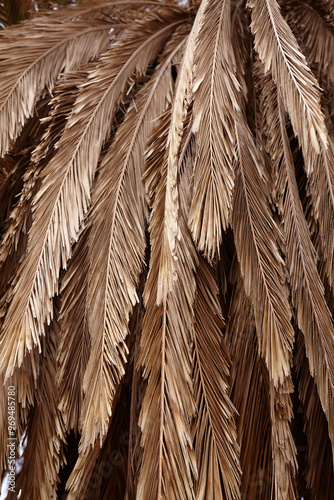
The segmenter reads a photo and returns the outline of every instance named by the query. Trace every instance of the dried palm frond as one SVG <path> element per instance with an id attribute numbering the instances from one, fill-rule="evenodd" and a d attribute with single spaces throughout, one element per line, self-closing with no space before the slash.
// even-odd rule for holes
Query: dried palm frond
<path id="1" fill-rule="evenodd" d="M 215 1 L 208 4 L 204 13 L 202 27 L 198 35 L 195 61 L 196 75 L 194 82 L 194 122 L 193 129 L 196 135 L 196 154 L 194 168 L 194 187 L 190 215 L 190 225 L 195 240 L 208 257 L 212 258 L 218 251 L 221 241 L 222 230 L 228 226 L 234 180 L 232 164 L 234 157 L 235 130 L 234 118 L 240 109 L 237 95 L 239 91 L 239 83 L 235 75 L 235 64 L 234 54 L 231 44 L 231 12 L 230 0 L 222 2 Z M 207 58 L 203 54 L 210 53 L 209 71 Z"/>
<path id="2" fill-rule="evenodd" d="M 317 2 L 312 4 L 302 1 L 295 1 L 293 2 L 288 2 L 288 21 L 291 21 L 293 28 L 297 33 L 302 41 L 307 51 L 306 55 L 309 62 L 317 65 L 317 73 L 325 75 L 329 84 L 334 84 L 334 61 L 333 57 L 334 51 L 334 35 L 333 30 L 334 24 L 329 14 L 325 16 L 317 11 Z"/>
<path id="3" fill-rule="evenodd" d="M 6 128 L 1 130 L 0 143 L 0 154 L 2 155 L 10 149 L 11 142 L 17 138 L 26 120 L 31 116 L 36 102 L 45 87 L 51 92 L 56 78 L 62 72 L 70 71 L 96 57 L 107 46 L 110 36 L 110 29 L 114 28 L 109 23 L 101 22 L 92 24 L 87 21 L 68 22 L 67 31 L 63 23 L 55 24 L 45 23 L 40 19 L 37 26 L 27 24 L 27 31 L 30 41 L 28 49 L 23 48 L 19 28 L 15 26 L 0 34 L 3 48 L 0 60 L 0 70 L 5 78 L 0 86 L 0 121 L 7 124 Z M 40 43 L 41 32 L 47 31 L 46 42 Z"/>
<path id="4" fill-rule="evenodd" d="M 204 21 L 204 12 L 209 0 L 204 0 L 201 4 L 198 11 L 190 34 L 188 38 L 182 63 L 179 71 L 171 113 L 171 119 L 166 146 L 167 150 L 167 169 L 166 198 L 163 221 L 163 231 L 161 235 L 163 239 L 163 243 L 161 247 L 161 256 L 159 259 L 159 272 L 157 292 L 157 303 L 161 304 L 162 301 L 166 301 L 167 294 L 171 290 L 173 281 L 176 277 L 175 261 L 177 260 L 176 249 L 176 239 L 179 238 L 178 217 L 179 213 L 178 170 L 178 160 L 184 127 L 184 123 L 192 97 L 193 73 L 193 69 L 197 37 L 199 36 L 201 26 Z"/>
<path id="5" fill-rule="evenodd" d="M 223 498 L 224 492 L 227 498 L 240 498 L 239 487 L 240 482 L 239 451 L 236 439 L 235 418 L 235 410 L 229 398 L 228 392 L 229 388 L 228 381 L 230 360 L 228 351 L 221 335 L 222 323 L 220 308 L 217 298 L 217 286 L 214 280 L 211 269 L 205 261 L 201 259 L 197 268 L 196 276 L 197 280 L 196 295 L 194 306 L 193 342 L 194 346 L 193 360 L 194 380 L 194 389 L 198 413 L 194 430 L 195 451 L 198 464 L 198 480 L 196 484 L 196 498 L 203 499 L 210 497 Z M 220 476 L 223 480 L 223 485 L 220 480 Z"/>
<path id="6" fill-rule="evenodd" d="M 112 50 L 107 52 L 101 57 L 96 69 L 89 74 L 89 85 L 83 85 L 75 103 L 73 113 L 67 122 L 65 130 L 57 145 L 58 152 L 40 174 L 43 180 L 42 185 L 33 202 L 33 221 L 27 251 L 27 257 L 21 264 L 14 287 L 13 297 L 8 310 L 1 336 L 1 365 L 6 364 L 8 376 L 16 365 L 21 365 L 25 351 L 31 349 L 33 345 L 40 345 L 40 337 L 43 333 L 43 323 L 52 319 L 52 298 L 57 291 L 60 266 L 64 267 L 71 254 L 71 245 L 78 237 L 80 224 L 87 212 L 90 201 L 90 190 L 102 145 L 109 135 L 115 109 L 126 92 L 130 78 L 135 74 L 140 77 L 174 27 L 182 24 L 183 20 L 172 23 L 173 13 L 164 19 L 152 18 L 146 23 L 141 22 L 114 44 Z M 24 302 L 14 291 L 23 284 L 26 289 Z M 73 203 L 67 205 L 64 201 L 70 198 Z M 71 148 L 65 148 L 64 144 L 71 144 Z M 19 310 L 16 304 L 20 301 Z"/>
<path id="7" fill-rule="evenodd" d="M 306 155 L 311 146 L 319 153 L 321 143 L 326 146 L 327 142 L 327 133 L 320 104 L 319 84 L 307 65 L 305 57 L 300 50 L 296 40 L 290 28 L 282 16 L 276 0 L 261 0 L 257 1 L 249 0 L 248 4 L 252 11 L 252 20 L 251 27 L 254 38 L 255 47 L 264 65 L 266 72 L 270 70 L 274 81 L 278 87 L 280 95 L 289 113 L 292 125 L 296 135 L 299 139 Z"/>
<path id="8" fill-rule="evenodd" d="M 284 380 L 290 373 L 291 354 L 294 337 L 294 333 L 290 322 L 291 314 L 287 294 L 282 258 L 279 253 L 278 244 L 280 233 L 276 223 L 270 211 L 268 185 L 265 178 L 265 172 L 264 160 L 256 148 L 249 128 L 238 120 L 236 124 L 236 130 L 238 162 L 236 172 L 236 184 L 232 217 L 232 225 L 234 232 L 236 248 L 246 292 L 253 303 L 257 332 L 259 336 L 259 348 L 266 361 L 271 379 L 276 386 Z"/>
<path id="9" fill-rule="evenodd" d="M 142 88 L 134 104 L 130 105 L 123 123 L 119 127 L 114 140 L 101 165 L 94 194 L 91 218 L 92 222 L 90 245 L 90 266 L 88 282 L 88 301 L 90 308 L 88 319 L 92 342 L 92 351 L 83 382 L 85 393 L 85 400 L 81 417 L 83 422 L 82 435 L 82 444 L 83 450 L 100 435 L 101 441 L 107 430 L 110 413 L 110 405 L 117 386 L 124 373 L 123 365 L 127 359 L 127 351 L 125 344 L 129 314 L 137 301 L 136 290 L 142 269 L 146 242 L 145 235 L 145 190 L 142 181 L 142 166 L 145 145 L 156 121 L 171 100 L 172 78 L 170 66 L 184 43 L 184 32 L 167 47 L 168 54 L 162 54 L 164 62 L 156 68 L 156 72 Z M 126 240 L 131 234 L 131 246 L 126 246 Z M 105 407 L 101 406 L 101 401 L 105 401 Z"/>
<path id="10" fill-rule="evenodd" d="M 333 6 L 329 1 L 275 0 L 210 0 L 179 2 L 175 0 L 92 1 L 38 13 L 20 25 L 4 29 L 0 33 L 0 277 L 0 470 L 5 482 L 8 469 L 7 386 L 16 386 L 17 439 L 24 440 L 23 468 L 17 480 L 23 498 L 178 500 L 295 500 L 308 494 L 320 499 L 329 497 L 333 484 L 334 398 L 334 175 Z M 0 1 L 0 24 L 6 21 Z M 300 440 L 308 445 L 300 454 Z"/>
<path id="11" fill-rule="evenodd" d="M 79 241 L 74 248 L 72 257 L 62 283 L 61 294 L 62 298 L 60 314 L 60 322 L 61 328 L 57 358 L 58 407 L 62 415 L 65 427 L 68 433 L 72 428 L 77 433 L 79 425 L 84 393 L 82 384 L 90 353 L 90 342 L 87 315 L 88 304 L 87 299 L 87 276 L 89 268 L 87 241 L 89 237 L 89 227 L 84 230 Z"/>
<path id="12" fill-rule="evenodd" d="M 302 336 L 298 336 L 296 344 L 296 368 L 300 377 L 298 390 L 300 395 L 301 405 L 304 417 L 304 429 L 306 433 L 308 442 L 307 449 L 307 468 L 305 472 L 306 482 L 308 487 L 312 493 L 312 497 L 316 500 L 323 498 L 330 498 L 334 483 L 333 453 L 331 443 L 329 437 L 329 425 L 323 412 L 314 381 L 310 374 L 308 363 L 305 353 L 305 345 Z"/>
<path id="13" fill-rule="evenodd" d="M 191 364 L 189 347 L 192 310 L 195 292 L 194 268 L 196 264 L 193 245 L 189 234 L 180 233 L 181 239 L 175 241 L 177 279 L 173 283 L 172 289 L 159 305 L 157 301 L 161 263 L 162 246 L 166 244 L 163 236 L 164 230 L 165 206 L 169 201 L 167 194 L 168 174 L 168 157 L 165 151 L 168 141 L 168 131 L 172 116 L 172 110 L 168 109 L 153 132 L 147 147 L 147 157 L 144 174 L 149 198 L 151 202 L 151 218 L 150 223 L 151 245 L 150 268 L 144 292 L 146 311 L 143 321 L 141 347 L 138 361 L 143 365 L 143 376 L 149 379 L 142 406 L 139 423 L 142 433 L 143 455 L 138 486 L 138 497 L 147 499 L 160 498 L 194 498 L 193 479 L 197 474 L 190 430 L 190 423 L 195 410 L 191 387 Z M 165 442 L 174 444 L 166 446 Z"/>
<path id="14" fill-rule="evenodd" d="M 241 498 L 262 499 L 270 498 L 270 494 L 272 482 L 272 449 L 270 435 L 270 415 L 268 385 L 268 373 L 265 369 L 265 365 L 258 352 L 258 344 L 252 307 L 250 301 L 245 294 L 240 270 L 236 261 L 234 260 L 231 267 L 231 276 L 233 288 L 228 314 L 228 321 L 226 329 L 226 344 L 230 352 L 232 365 L 230 382 L 231 386 L 231 399 L 238 412 L 236 422 L 240 445 L 240 464 L 243 472 L 241 487 Z"/>
<path id="15" fill-rule="evenodd" d="M 309 360 L 311 375 L 315 377 L 321 403 L 329 422 L 334 421 L 333 406 L 334 380 L 334 332 L 331 315 L 324 298 L 324 289 L 319 277 L 315 263 L 315 252 L 311 242 L 298 194 L 297 184 L 292 170 L 293 166 L 285 129 L 284 116 L 281 103 L 279 101 L 279 112 L 283 143 L 284 157 L 282 164 L 281 173 L 278 183 L 278 192 L 282 198 L 281 199 L 287 243 L 287 250 L 291 279 L 293 304 L 297 311 L 297 322 L 305 337 L 305 344 L 307 356 Z M 333 443 L 334 437 L 334 426 L 330 426 L 330 436 Z"/>
<path id="16" fill-rule="evenodd" d="M 57 408 L 56 363 L 56 356 L 59 333 L 59 327 L 55 320 L 49 327 L 43 342 L 43 357 L 40 364 L 34 403 L 29 410 L 26 434 L 27 443 L 24 449 L 24 459 L 23 466 L 17 479 L 17 487 L 26 493 L 24 498 L 37 500 L 47 498 L 56 498 L 56 494 L 59 470 L 63 460 L 63 446 L 65 439 L 64 428 L 60 412 Z"/>

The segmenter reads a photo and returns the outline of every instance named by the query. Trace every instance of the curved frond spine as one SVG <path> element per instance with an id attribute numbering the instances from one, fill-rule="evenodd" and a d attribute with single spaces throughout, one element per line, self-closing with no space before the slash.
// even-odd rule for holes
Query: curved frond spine
<path id="1" fill-rule="evenodd" d="M 209 0 L 203 0 L 198 10 L 189 36 L 187 42 L 180 68 L 178 73 L 175 94 L 173 100 L 171 122 L 167 142 L 167 174 L 166 197 L 164 221 L 163 222 L 164 230 L 162 235 L 163 241 L 161 256 L 159 264 L 159 274 L 157 294 L 157 304 L 161 304 L 166 298 L 173 285 L 173 280 L 177 279 L 177 275 L 175 267 L 176 255 L 176 240 L 180 234 L 177 221 L 179 212 L 178 171 L 178 165 L 180 149 L 184 127 L 184 123 L 192 97 L 193 71 L 196 43 L 197 38 L 204 20 L 204 13 Z"/>
<path id="2" fill-rule="evenodd" d="M 8 126 L 1 128 L 0 143 L 0 156 L 4 155 L 10 148 L 11 142 L 17 138 L 25 122 L 33 113 L 36 102 L 45 88 L 52 92 L 55 80 L 61 72 L 71 71 L 97 57 L 106 47 L 110 38 L 110 29 L 119 26 L 104 22 L 94 23 L 87 21 L 81 21 L 66 24 L 44 23 L 40 17 L 38 25 L 29 30 L 27 22 L 26 27 L 26 36 L 31 39 L 25 55 L 20 31 L 15 39 L 11 38 L 16 31 L 9 30 L 8 34 L 0 37 L 1 56 L 0 65 L 0 72 L 4 77 L 0 89 L 0 120 Z"/>

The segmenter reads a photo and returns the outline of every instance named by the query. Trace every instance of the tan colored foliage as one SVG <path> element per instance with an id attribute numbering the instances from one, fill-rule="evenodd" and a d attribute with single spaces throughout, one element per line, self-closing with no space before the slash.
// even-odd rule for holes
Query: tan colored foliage
<path id="1" fill-rule="evenodd" d="M 157 0 L 93 1 L 45 12 L 0 32 L 0 284 L 1 476 L 8 468 L 6 392 L 9 384 L 17 387 L 17 437 L 26 433 L 23 468 L 16 481 L 25 500 L 57 499 L 57 489 L 66 474 L 68 499 L 211 500 L 324 498 L 333 490 L 334 424 L 334 161 L 333 82 L 334 12 L 330 1 L 215 0 L 187 3 Z M 0 2 L 0 21 L 8 25 L 21 18 Z M 76 435 L 75 464 L 65 442 Z"/>

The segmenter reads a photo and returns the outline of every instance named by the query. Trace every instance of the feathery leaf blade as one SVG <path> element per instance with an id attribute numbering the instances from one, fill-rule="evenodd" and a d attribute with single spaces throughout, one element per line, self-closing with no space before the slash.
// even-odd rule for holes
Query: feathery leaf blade
<path id="1" fill-rule="evenodd" d="M 100 435 L 101 440 L 106 432 L 110 415 L 111 404 L 116 388 L 124 373 L 124 366 L 128 354 L 125 342 L 128 332 L 128 320 L 132 309 L 138 300 L 136 290 L 144 261 L 145 244 L 145 224 L 146 214 L 144 186 L 142 182 L 142 168 L 144 161 L 144 148 L 157 119 L 165 109 L 172 97 L 172 84 L 171 63 L 183 45 L 185 33 L 181 33 L 176 42 L 161 55 L 162 61 L 148 83 L 143 86 L 135 101 L 128 109 L 123 124 L 119 127 L 114 141 L 102 163 L 93 198 L 93 206 L 91 216 L 92 226 L 90 244 L 90 263 L 88 301 L 90 305 L 88 318 L 92 344 L 92 350 L 84 380 L 85 400 L 81 417 L 82 424 L 82 436 L 81 447 L 83 451 Z"/>
<path id="2" fill-rule="evenodd" d="M 282 101 L 278 98 L 278 109 L 283 148 L 283 160 L 277 187 L 281 210 L 283 215 L 283 225 L 286 237 L 286 250 L 291 279 L 292 295 L 292 303 L 296 310 L 298 325 L 304 336 L 306 352 L 309 362 L 311 374 L 315 379 L 321 403 L 329 424 L 329 434 L 334 449 L 334 417 L 333 412 L 334 390 L 334 331 L 331 315 L 325 300 L 323 287 L 316 266 L 316 256 L 302 208 L 295 176 L 292 156 L 285 126 L 285 114 Z"/>
<path id="3" fill-rule="evenodd" d="M 323 72 L 328 83 L 334 83 L 334 44 L 333 21 L 331 21 L 317 11 L 316 7 L 307 2 L 296 0 L 288 3 L 288 21 L 291 21 L 307 50 L 307 60 L 311 63 L 318 65 L 319 72 Z"/>
<path id="4" fill-rule="evenodd" d="M 252 500 L 267 500 L 271 496 L 272 474 L 272 442 L 270 438 L 270 418 L 268 373 L 266 369 L 264 360 L 259 356 L 258 342 L 252 305 L 250 300 L 245 293 L 244 286 L 237 258 L 233 259 L 229 274 L 233 284 L 233 289 L 228 313 L 225 338 L 227 346 L 231 355 L 231 374 L 230 378 L 231 392 L 231 399 L 238 412 L 236 420 L 238 437 L 240 444 L 240 461 L 242 470 L 241 497 Z"/>
<path id="5" fill-rule="evenodd" d="M 222 336 L 222 321 L 220 307 L 217 299 L 218 289 L 211 270 L 203 258 L 200 258 L 196 273 L 196 279 L 197 283 L 192 336 L 194 345 L 193 360 L 194 390 L 198 411 L 194 428 L 195 451 L 198 465 L 198 476 L 196 498 L 201 499 L 215 498 L 240 499 L 240 493 L 241 471 L 239 461 L 239 448 L 235 424 L 235 409 L 229 398 L 229 375 L 230 357 L 224 340 Z"/>
<path id="6" fill-rule="evenodd" d="M 88 251 L 89 231 L 89 225 L 82 233 L 78 242 L 75 247 L 66 272 L 61 282 L 61 307 L 59 315 L 61 329 L 57 357 L 57 375 L 58 395 L 57 400 L 58 408 L 61 413 L 65 428 L 68 434 L 72 428 L 77 434 L 84 395 L 82 384 L 90 353 L 90 341 L 87 317 L 88 310 L 87 291 L 87 278 L 89 267 Z"/>
<path id="7" fill-rule="evenodd" d="M 43 342 L 44 356 L 41 361 L 40 371 L 38 379 L 34 405 L 30 409 L 28 419 L 27 443 L 24 449 L 24 459 L 23 466 L 17 480 L 17 488 L 27 500 L 41 500 L 45 498 L 56 498 L 56 494 L 59 469 L 63 462 L 63 445 L 65 441 L 64 426 L 56 402 L 57 393 L 56 378 L 56 355 L 59 333 L 59 327 L 55 320 L 49 327 Z"/>
<path id="8" fill-rule="evenodd" d="M 164 115 L 153 133 L 148 145 L 145 175 L 147 190 L 152 206 L 150 222 L 151 254 L 150 269 L 144 292 L 146 310 L 143 322 L 141 349 L 138 362 L 144 366 L 143 376 L 149 379 L 142 406 L 139 423 L 142 433 L 143 456 L 139 477 L 137 497 L 147 499 L 161 499 L 167 497 L 171 499 L 186 498 L 194 498 L 193 477 L 197 475 L 190 431 L 190 422 L 195 410 L 191 387 L 191 364 L 189 348 L 189 328 L 192 318 L 192 306 L 195 294 L 195 282 L 193 274 L 197 256 L 183 220 L 181 239 L 176 242 L 178 280 L 174 281 L 172 290 L 160 306 L 156 304 L 160 261 L 162 252 L 167 182 L 168 161 L 165 154 L 171 118 L 170 108 Z"/>
<path id="9" fill-rule="evenodd" d="M 164 229 L 162 236 L 163 242 L 159 267 L 159 283 L 157 291 L 157 304 L 161 304 L 166 298 L 173 285 L 173 280 L 176 279 L 176 240 L 179 236 L 179 230 L 177 221 L 179 212 L 178 171 L 179 155 L 185 120 L 187 115 L 187 111 L 192 98 L 193 70 L 196 42 L 199 33 L 204 19 L 204 13 L 209 0 L 203 0 L 197 12 L 196 16 L 192 29 L 188 38 L 184 54 L 178 74 L 176 88 L 173 103 L 171 121 L 167 143 L 167 178 L 166 193 L 165 214 L 163 223 Z"/>
<path id="10" fill-rule="evenodd" d="M 268 188 L 263 178 L 265 171 L 263 160 L 255 147 L 254 141 L 248 126 L 239 121 L 236 125 L 237 147 L 238 160 L 236 174 L 236 183 L 232 219 L 232 223 L 237 253 L 245 286 L 245 291 L 253 304 L 260 351 L 266 361 L 271 379 L 275 386 L 290 374 L 291 353 L 294 339 L 294 332 L 290 322 L 291 314 L 287 293 L 283 264 L 277 245 L 280 235 L 277 225 L 270 211 L 268 200 Z"/>
<path id="11" fill-rule="evenodd" d="M 103 143 L 111 130 L 113 116 L 127 88 L 128 81 L 135 71 L 139 75 L 145 72 L 148 64 L 153 60 L 172 30 L 178 25 L 184 23 L 183 19 L 171 23 L 168 14 L 165 19 L 157 17 L 154 21 L 135 23 L 132 31 L 127 32 L 114 43 L 113 48 L 102 56 L 96 69 L 89 74 L 88 82 L 83 84 L 64 132 L 57 145 L 58 151 L 42 172 L 43 183 L 34 201 L 33 224 L 30 233 L 27 256 L 21 264 L 13 290 L 13 295 L 1 334 L 1 355 L 0 367 L 9 375 L 16 364 L 20 365 L 26 350 L 30 350 L 33 344 L 40 346 L 40 336 L 43 332 L 44 321 L 50 322 L 53 314 L 52 298 L 57 291 L 60 268 L 65 266 L 71 254 L 71 245 L 78 237 L 80 224 L 87 213 L 90 200 L 90 190 Z M 21 286 L 26 290 L 19 295 L 15 292 Z"/>
<path id="12" fill-rule="evenodd" d="M 280 13 L 280 9 L 276 0 L 248 0 L 247 4 L 251 9 L 251 28 L 255 41 L 255 48 L 265 66 L 265 71 L 271 71 L 273 79 L 278 87 L 279 93 L 289 114 L 294 131 L 305 153 L 308 154 L 309 148 L 313 147 L 319 153 L 321 144 L 327 146 L 327 132 L 320 103 L 320 92 L 318 82 L 307 65 L 305 57 L 301 52 L 297 42 L 290 28 Z"/>
<path id="13" fill-rule="evenodd" d="M 235 64 L 233 49 L 231 45 L 231 6 L 229 0 L 216 0 L 207 4 L 203 17 L 203 23 L 197 39 L 194 65 L 196 69 L 194 81 L 194 121 L 193 130 L 196 136 L 196 154 L 194 166 L 194 189 L 189 219 L 190 227 L 195 241 L 198 245 L 199 250 L 204 251 L 205 255 L 211 259 L 219 252 L 223 229 L 228 226 L 234 182 L 232 163 L 234 158 L 235 150 L 234 114 L 240 110 L 238 100 L 239 84 L 234 74 Z"/>
<path id="14" fill-rule="evenodd" d="M 70 71 L 98 56 L 107 45 L 110 38 L 110 29 L 114 26 L 109 23 L 99 22 L 80 21 L 66 24 L 62 23 L 47 23 L 40 17 L 38 23 L 25 24 L 26 32 L 25 36 L 30 39 L 27 50 L 22 47 L 21 31 L 17 28 L 7 30 L 0 38 L 1 55 L 0 66 L 0 71 L 3 77 L 0 83 L 0 120 L 8 126 L 1 128 L 0 143 L 0 156 L 4 155 L 10 148 L 11 142 L 17 138 L 26 120 L 33 114 L 34 106 L 45 87 L 51 92 L 56 78 L 62 72 Z"/>
<path id="15" fill-rule="evenodd" d="M 299 334 L 297 338 L 295 363 L 297 372 L 299 376 L 298 393 L 300 401 L 302 406 L 304 418 L 304 431 L 307 437 L 307 447 L 306 456 L 307 458 L 306 469 L 304 473 L 307 485 L 311 492 L 314 500 L 330 497 L 333 490 L 334 484 L 333 449 L 328 434 L 328 428 L 329 424 L 326 420 L 318 394 L 315 382 L 310 373 L 309 366 L 306 356 L 303 337 Z"/>

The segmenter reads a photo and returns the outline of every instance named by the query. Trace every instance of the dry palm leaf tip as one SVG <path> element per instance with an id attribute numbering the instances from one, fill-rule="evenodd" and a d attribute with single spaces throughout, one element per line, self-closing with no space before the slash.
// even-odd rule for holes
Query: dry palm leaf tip
<path id="1" fill-rule="evenodd" d="M 334 9 L 332 1 L 267 0 L 131 1 L 89 2 L 38 13 L 27 21 L 0 31 L 0 361 L 1 477 L 5 485 L 9 464 L 7 394 L 15 386 L 17 442 L 24 439 L 23 465 L 9 498 L 16 498 L 20 489 L 23 500 L 70 499 L 208 500 L 329 499 L 334 489 L 334 289 Z M 0 17 L 6 25 L 6 2 L 0 2 Z"/>

